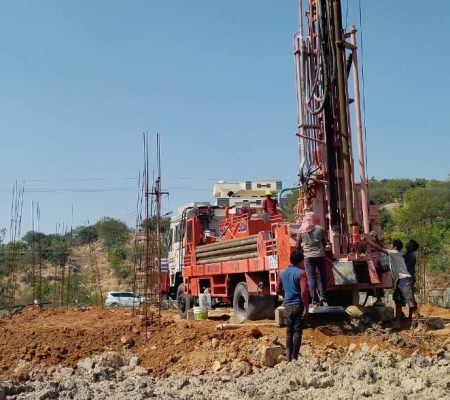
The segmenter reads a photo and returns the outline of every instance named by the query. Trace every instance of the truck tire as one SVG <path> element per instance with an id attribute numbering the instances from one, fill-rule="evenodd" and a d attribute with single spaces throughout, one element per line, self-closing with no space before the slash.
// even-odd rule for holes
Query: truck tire
<path id="1" fill-rule="evenodd" d="M 236 286 L 233 297 L 233 305 L 234 315 L 238 320 L 244 320 L 274 319 L 275 311 L 275 297 L 271 296 L 252 296 L 248 294 L 248 288 L 246 282 L 239 282 Z"/>
<path id="2" fill-rule="evenodd" d="M 190 295 L 185 293 L 184 290 L 184 284 L 180 284 L 177 289 L 176 300 L 177 307 L 178 311 L 179 314 L 182 319 L 186 319 L 187 315 L 187 309 L 188 311 L 191 307 L 191 297 Z"/>

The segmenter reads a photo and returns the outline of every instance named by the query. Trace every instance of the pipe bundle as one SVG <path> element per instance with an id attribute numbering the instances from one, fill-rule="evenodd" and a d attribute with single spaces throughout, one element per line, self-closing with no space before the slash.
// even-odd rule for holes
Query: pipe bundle
<path id="1" fill-rule="evenodd" d="M 231 261 L 257 257 L 258 256 L 257 247 L 257 235 L 253 235 L 245 238 L 228 240 L 214 243 L 197 247 L 196 250 L 196 263 L 200 265 L 205 264 L 218 262 Z"/>

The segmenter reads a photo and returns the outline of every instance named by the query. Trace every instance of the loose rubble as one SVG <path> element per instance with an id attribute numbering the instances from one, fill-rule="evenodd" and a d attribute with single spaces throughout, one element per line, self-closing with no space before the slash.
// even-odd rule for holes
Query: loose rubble
<path id="1" fill-rule="evenodd" d="M 127 310 L 38 310 L 28 309 L 11 319 L 0 321 L 0 400 L 27 399 L 135 399 L 146 398 L 169 399 L 286 399 L 302 398 L 357 399 L 369 397 L 375 399 L 450 399 L 450 334 L 446 333 L 449 328 L 416 332 L 406 328 L 395 332 L 385 322 L 371 323 L 363 318 L 313 325 L 312 320 L 304 331 L 300 362 L 286 364 L 284 353 L 285 330 L 267 322 L 256 324 L 249 323 L 232 330 L 218 330 L 216 321 L 183 321 L 171 312 L 164 313 L 160 324 L 147 326 L 139 315 Z M 447 322 L 449 310 L 443 310 L 442 320 Z"/>
<path id="2" fill-rule="evenodd" d="M 356 352 L 350 357 L 340 362 L 325 360 L 301 358 L 298 362 L 288 363 L 284 361 L 255 375 L 249 376 L 251 368 L 248 363 L 241 361 L 235 364 L 231 371 L 220 373 L 218 367 L 215 374 L 200 376 L 183 376 L 157 379 L 148 375 L 147 369 L 139 366 L 137 358 L 126 359 L 117 353 L 109 352 L 79 361 L 76 368 L 60 367 L 50 371 L 48 375 L 38 373 L 33 375 L 29 381 L 19 383 L 8 381 L 0 383 L 0 400 L 39 399 L 137 399 L 155 398 L 160 399 L 212 399 L 216 400 L 259 399 L 311 399 L 350 400 L 366 398 L 385 400 L 412 399 L 450 399 L 450 348 L 443 349 L 437 355 L 424 357 L 417 353 L 406 359 L 400 361 L 392 354 L 384 352 L 372 353 L 366 346 Z"/>

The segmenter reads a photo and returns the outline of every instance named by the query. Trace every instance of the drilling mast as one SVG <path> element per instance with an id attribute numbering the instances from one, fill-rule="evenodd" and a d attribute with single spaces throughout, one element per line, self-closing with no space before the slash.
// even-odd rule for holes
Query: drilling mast
<path id="1" fill-rule="evenodd" d="M 353 25 L 347 32 L 342 28 L 341 5 L 340 0 L 309 0 L 305 9 L 301 0 L 299 4 L 300 27 L 294 38 L 294 52 L 296 71 L 296 82 L 298 117 L 298 136 L 300 163 L 298 174 L 299 182 L 299 196 L 295 212 L 302 218 L 306 210 L 312 210 L 318 215 L 331 243 L 334 257 L 339 258 L 359 251 L 360 234 L 379 233 L 378 210 L 374 207 L 369 207 L 367 196 L 367 180 L 366 180 L 357 59 L 356 30 Z M 354 163 L 352 147 L 352 128 L 356 124 L 356 140 L 358 148 L 359 185 L 354 178 Z M 351 105 L 354 109 L 355 123 L 351 123 Z"/>

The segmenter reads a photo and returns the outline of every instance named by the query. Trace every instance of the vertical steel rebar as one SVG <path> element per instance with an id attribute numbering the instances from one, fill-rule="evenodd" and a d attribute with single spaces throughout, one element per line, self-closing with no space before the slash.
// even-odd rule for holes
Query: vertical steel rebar
<path id="1" fill-rule="evenodd" d="M 37 250 L 38 259 L 37 257 L 38 271 L 38 297 L 37 299 L 39 304 L 42 303 L 42 250 L 41 235 L 38 235 Z M 37 202 L 36 209 L 37 231 L 40 232 L 40 206 L 39 202 Z"/>
<path id="2" fill-rule="evenodd" d="M 36 237 L 35 222 L 35 204 L 32 200 L 31 206 L 32 216 L 31 214 L 32 225 L 31 250 L 30 248 L 31 254 L 31 274 L 30 278 L 32 287 L 33 296 L 33 300 L 37 302 L 37 287 L 36 283 L 37 279 L 36 250 L 36 241 L 37 235 Z"/>
<path id="3" fill-rule="evenodd" d="M 157 176 L 155 188 L 156 214 L 157 223 L 156 230 L 156 247 L 157 277 L 156 275 L 157 280 L 156 285 L 158 293 L 156 293 L 157 299 L 157 303 L 158 321 L 160 321 L 161 311 L 161 245 L 161 239 L 162 241 L 161 232 L 161 176 L 160 153 L 160 136 L 158 132 L 157 137 Z"/>
<path id="4" fill-rule="evenodd" d="M 145 273 L 144 280 L 144 289 L 142 294 L 145 299 L 143 308 L 144 310 L 144 315 L 146 331 L 146 339 L 148 336 L 148 304 L 149 298 L 148 294 L 150 283 L 150 279 L 151 267 L 150 263 L 151 259 L 150 234 L 150 205 L 149 178 L 149 170 L 148 147 L 148 132 L 144 137 L 144 174 L 145 196 L 145 262 L 144 269 Z"/>
<path id="5" fill-rule="evenodd" d="M 162 300 L 161 287 L 161 264 L 162 244 L 161 221 L 161 196 L 168 193 L 162 192 L 161 187 L 160 142 L 159 134 L 157 134 L 157 163 L 156 176 L 153 180 L 152 188 L 150 190 L 149 173 L 148 140 L 148 133 L 143 135 L 144 143 L 144 152 L 143 195 L 140 199 L 145 198 L 145 215 L 144 228 L 145 232 L 144 253 L 144 264 L 141 269 L 139 258 L 136 252 L 135 263 L 135 270 L 134 285 L 138 291 L 145 299 L 143 306 L 144 321 L 146 332 L 146 336 L 148 339 L 148 327 L 154 322 L 160 323 L 161 315 L 161 304 Z M 140 251 L 140 247 L 135 243 L 135 252 Z M 137 219 L 139 219 L 139 195 L 138 198 L 138 204 Z"/>
<path id="6" fill-rule="evenodd" d="M 15 180 L 12 191 L 11 213 L 10 230 L 10 241 L 8 245 L 7 260 L 7 282 L 5 298 L 7 316 L 12 316 L 14 305 L 16 295 L 17 283 L 18 256 L 18 240 L 20 237 L 21 222 L 22 216 L 23 202 L 24 184 L 21 185 Z"/>

